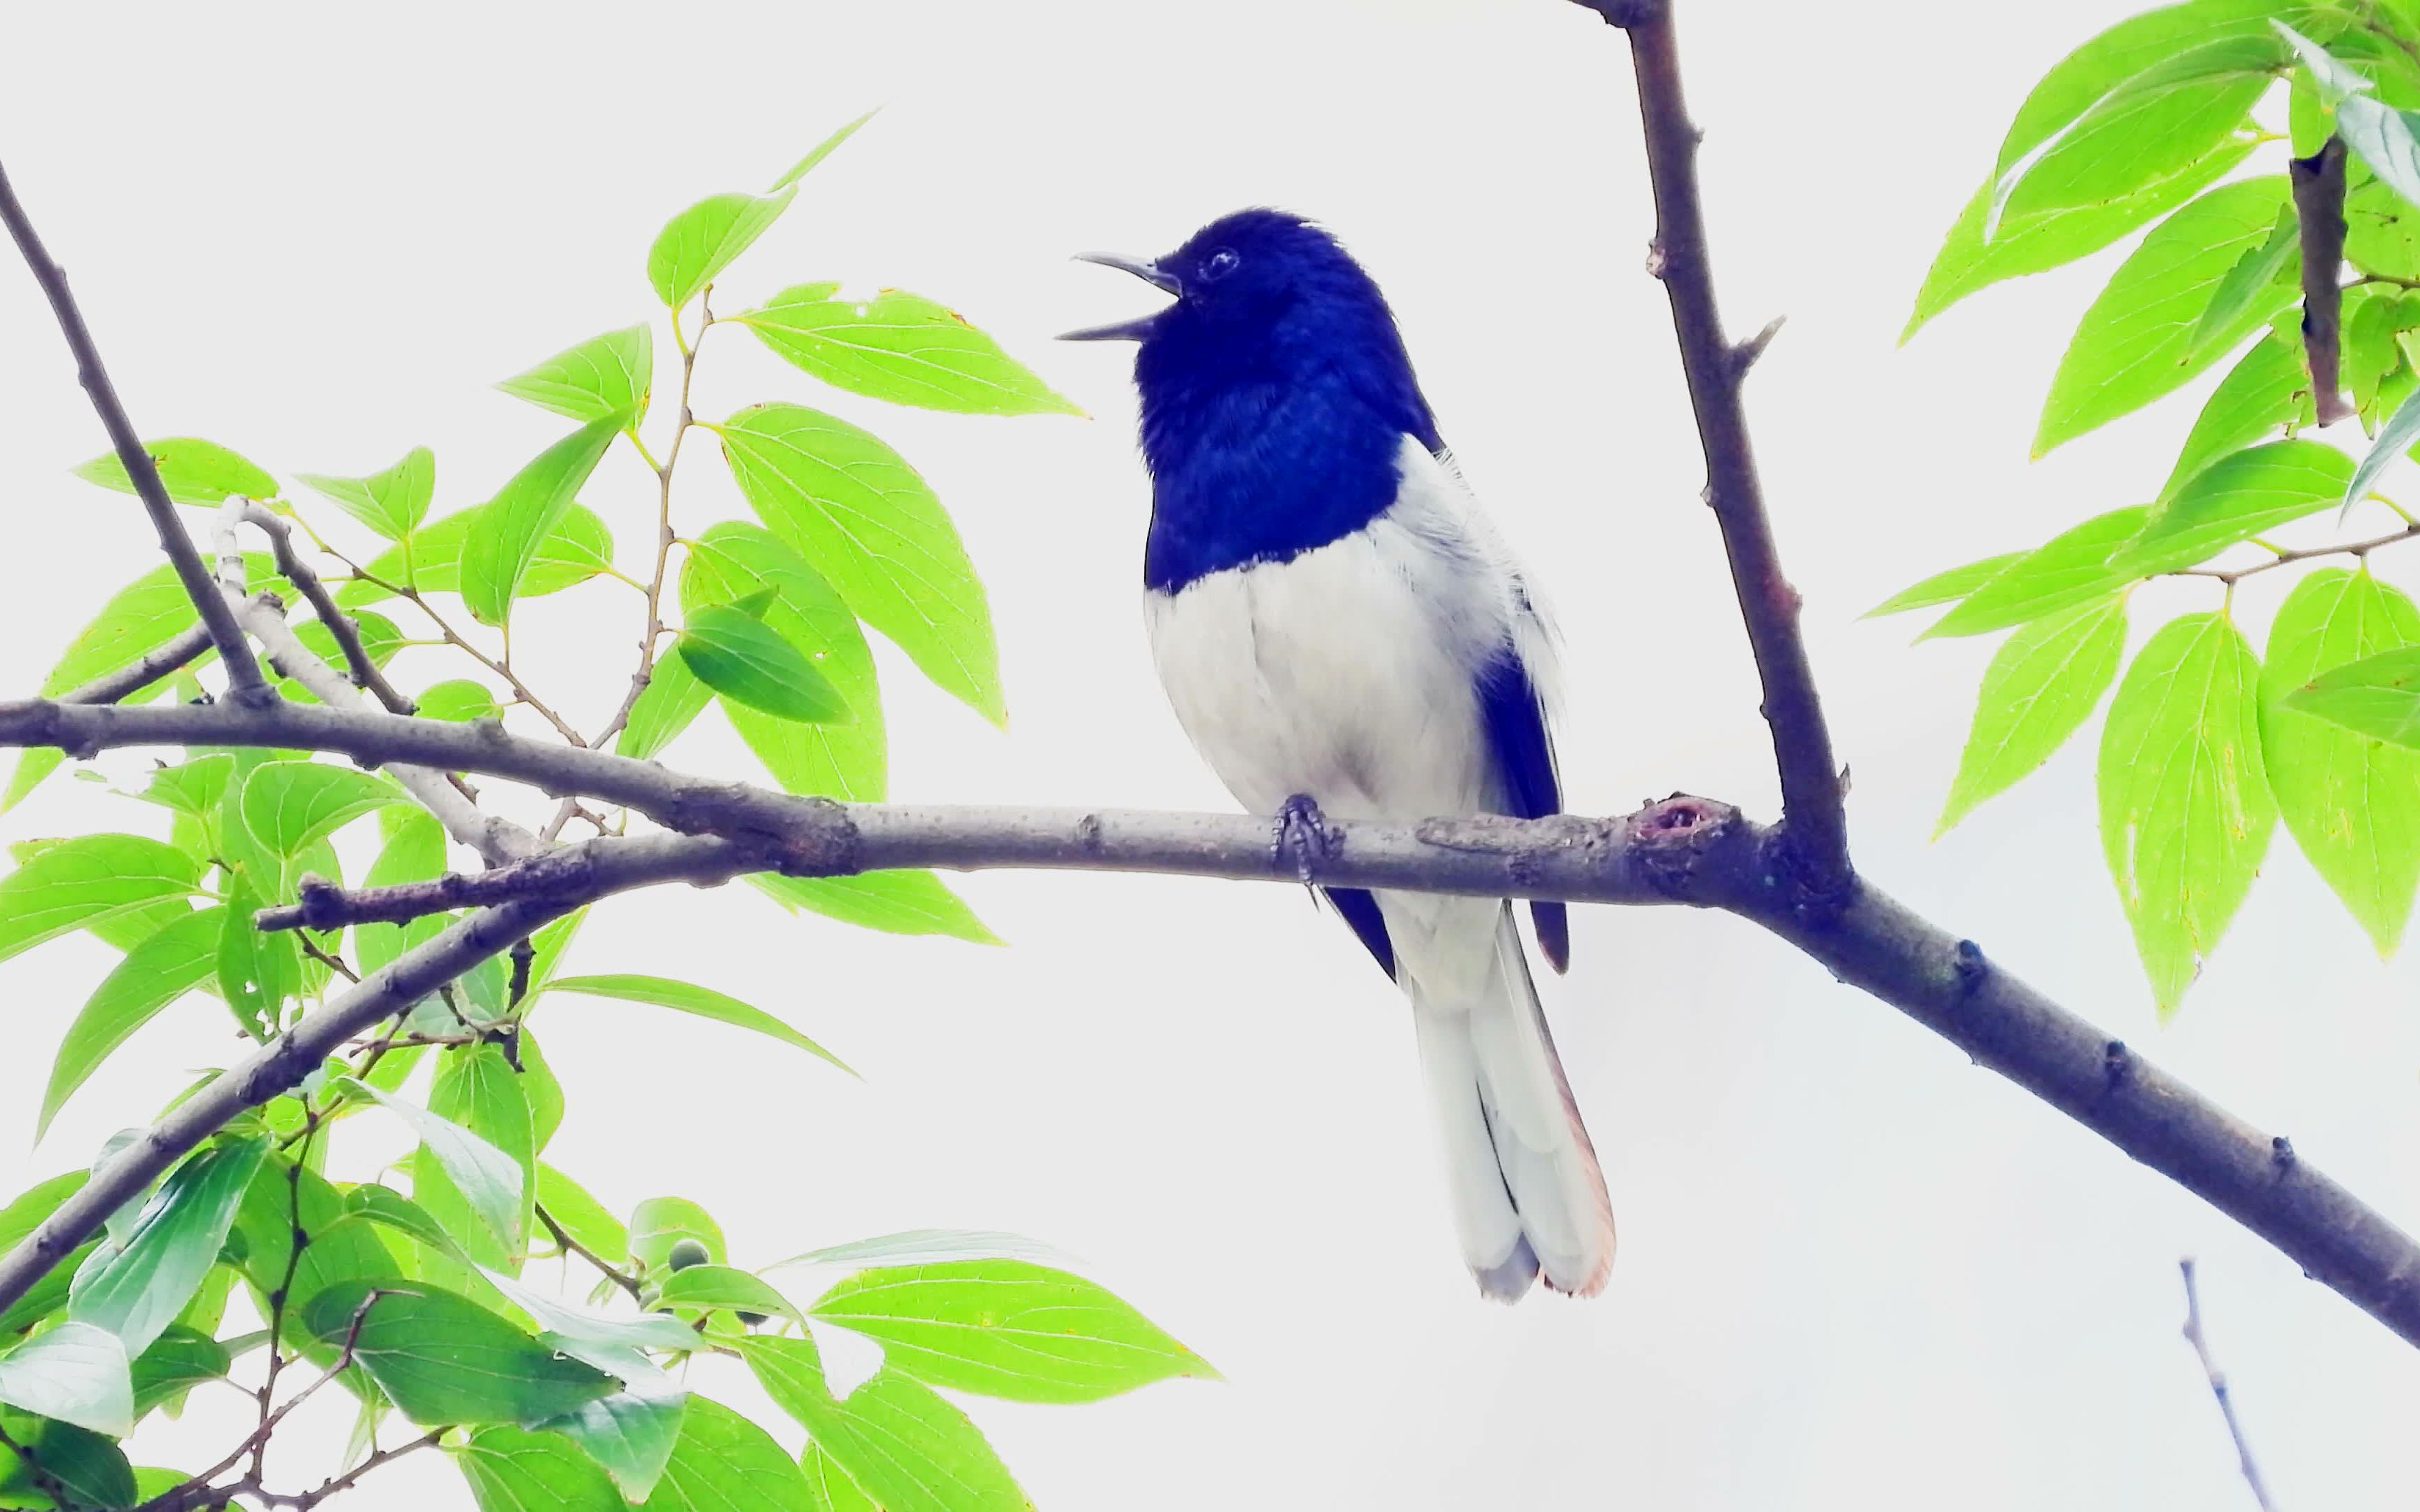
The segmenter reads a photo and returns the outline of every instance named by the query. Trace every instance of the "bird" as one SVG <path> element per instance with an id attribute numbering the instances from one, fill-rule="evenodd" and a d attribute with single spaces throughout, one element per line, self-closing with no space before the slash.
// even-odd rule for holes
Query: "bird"
<path id="1" fill-rule="evenodd" d="M 1180 724 L 1215 774 L 1248 810 L 1279 816 L 1279 843 L 1322 844 L 1329 820 L 1398 821 L 1487 812 L 1534 819 L 1562 810 L 1550 724 L 1558 689 L 1556 640 L 1539 596 L 1480 507 L 1439 434 L 1391 308 L 1374 279 L 1322 224 L 1278 208 L 1251 208 L 1214 220 L 1164 257 L 1083 253 L 1078 257 L 1138 276 L 1172 298 L 1147 316 L 1065 333 L 1062 340 L 1134 342 L 1140 446 L 1153 495 L 1143 558 L 1145 620 L 1156 670 Z M 1604 1289 L 1615 1245 L 1606 1183 L 1555 1048 L 1511 901 L 1329 887 L 1324 896 L 1409 1001 L 1423 1073 L 1435 1111 L 1461 1256 L 1485 1298 L 1517 1302 L 1541 1276 L 1548 1289 L 1586 1297 Z M 1540 951 L 1559 973 L 1569 963 L 1566 907 L 1539 902 L 1529 909 Z"/>

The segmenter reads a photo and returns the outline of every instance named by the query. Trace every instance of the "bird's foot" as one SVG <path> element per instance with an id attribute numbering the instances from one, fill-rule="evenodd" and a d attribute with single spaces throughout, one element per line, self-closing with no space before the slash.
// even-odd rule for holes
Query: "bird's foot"
<path id="1" fill-rule="evenodd" d="M 1292 862 L 1299 880 L 1307 886 L 1312 883 L 1318 865 L 1337 853 L 1342 838 L 1332 830 L 1315 800 L 1307 794 L 1295 794 L 1281 805 L 1274 825 L 1273 859 Z"/>

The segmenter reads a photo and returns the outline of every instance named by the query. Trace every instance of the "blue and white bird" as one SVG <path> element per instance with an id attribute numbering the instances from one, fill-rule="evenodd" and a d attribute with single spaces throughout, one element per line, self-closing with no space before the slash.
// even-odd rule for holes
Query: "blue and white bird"
<path id="1" fill-rule="evenodd" d="M 1254 812 L 1401 821 L 1489 811 L 1530 818 L 1559 811 L 1561 794 L 1548 728 L 1556 685 L 1552 637 L 1531 590 L 1455 469 L 1418 383 L 1391 310 L 1374 282 L 1326 230 L 1290 213 L 1257 208 L 1222 217 L 1156 261 L 1088 254 L 1175 297 L 1148 317 L 1069 333 L 1067 339 L 1136 341 L 1141 448 L 1155 490 L 1144 563 L 1146 620 L 1158 672 L 1187 735 L 1236 798 Z M 1422 1064 L 1441 1127 L 1454 1220 L 1465 1259 L 1485 1296 L 1513 1302 L 1541 1275 L 1553 1289 L 1588 1296 L 1605 1286 L 1615 1236 L 1606 1186 L 1546 1026 L 1510 902 L 1331 887 L 1326 897 L 1411 1002 Z M 1565 907 L 1538 903 L 1530 908 L 1541 950 L 1559 971 L 1568 964 Z"/>

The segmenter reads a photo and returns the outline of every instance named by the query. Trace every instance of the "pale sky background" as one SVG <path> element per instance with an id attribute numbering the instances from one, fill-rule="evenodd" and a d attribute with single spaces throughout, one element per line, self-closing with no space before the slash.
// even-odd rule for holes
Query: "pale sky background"
<path id="1" fill-rule="evenodd" d="M 2180 1255 L 2201 1257 L 2209 1327 L 2281 1504 L 2346 1509 L 2405 1504 L 2420 1462 L 2420 1356 L 2222 1216 L 1775 941 L 1716 915 L 1585 910 L 1547 1005 L 1614 1194 L 1622 1252 L 1603 1299 L 1484 1305 L 1456 1260 L 1401 1001 L 1341 929 L 1289 888 L 1192 881 L 991 873 L 961 886 L 1011 949 L 898 939 L 782 915 L 746 890 L 649 893 L 600 908 L 569 966 L 686 975 L 784 1014 L 865 1072 L 862 1085 L 765 1041 L 636 1006 L 559 998 L 536 1021 L 572 1101 L 551 1157 L 616 1207 L 676 1192 L 718 1212 L 743 1264 L 912 1226 L 1013 1228 L 1063 1247 L 1225 1372 L 1086 1408 L 970 1407 L 1045 1512 L 1149 1507 L 2118 1509 L 2250 1505 L 2180 1323 Z M 1155 686 L 1137 609 L 1145 507 L 1125 350 L 1052 346 L 1050 332 L 1145 309 L 1148 290 L 1065 257 L 1092 246 L 1152 254 L 1240 204 L 1272 202 L 1326 218 L 1388 288 L 1447 437 L 1561 613 L 1572 698 L 1560 747 L 1573 808 L 1606 813 L 1682 787 L 1773 811 L 1769 754 L 1710 518 L 1662 292 L 1640 270 L 1652 224 L 1623 39 L 1563 0 L 1247 0 L 1184 6 L 1027 3 L 14 7 L 0 152 L 76 286 L 140 428 L 217 439 L 277 471 L 362 474 L 432 444 L 442 510 L 478 501 L 563 426 L 487 386 L 576 340 L 655 315 L 644 255 L 665 218 L 709 192 L 759 188 L 839 121 L 889 102 L 722 283 L 730 306 L 810 277 L 914 288 L 962 308 L 1095 417 L 992 421 L 897 411 L 825 390 L 733 332 L 707 347 L 698 412 L 778 397 L 826 406 L 887 436 L 936 484 L 991 589 L 1015 725 L 1000 735 L 883 652 L 899 798 L 1225 809 Z M 2058 349 L 2115 258 L 1992 291 L 1894 349 L 1919 277 L 2032 79 L 2129 5 L 2060 0 L 1967 23 L 1929 1 L 1682 3 L 1724 307 L 1738 332 L 1790 316 L 1748 390 L 1764 474 L 1854 787 L 1856 852 L 1869 875 L 2413 1226 L 2420 1225 L 2420 1011 L 2411 959 L 2381 966 L 2281 831 L 2253 900 L 2174 1026 L 2157 1025 L 2089 824 L 2096 723 L 2037 779 L 1929 845 L 1990 640 L 1907 645 L 1918 625 L 1855 615 L 1931 570 L 2033 542 L 2157 486 L 2206 386 L 2029 466 L 2025 447 Z M 0 267 L 0 495 L 9 525 L 4 687 L 26 692 L 100 600 L 154 560 L 137 506 L 67 476 L 103 444 L 30 279 Z M 32 1096 L 0 1113 L 0 1189 L 64 1170 L 234 1046 L 219 1011 L 198 997 L 161 1016 L 30 1149 Z M 621 687 L 637 599 L 610 582 L 533 604 L 518 620 L 526 669 L 593 728 Z M 77 936 L 0 974 L 12 1086 L 32 1088 L 109 952 Z M 153 812 L 62 778 L 2 823 L 7 838 L 152 824 Z M 348 1503 L 363 1512 L 470 1504 L 452 1468 L 431 1455 L 382 1471 Z M 652 484 L 620 449 L 584 493 L 641 568 Z M 240 1432 L 225 1393 L 140 1442 L 138 1459 L 206 1462 Z M 692 528 L 741 509 L 709 446 L 684 466 L 678 509 Z M 746 775 L 746 752 L 709 722 L 668 758 L 690 770 Z M 2135 640 L 2211 594 L 2163 584 L 2139 596 Z M 470 670 L 420 651 L 396 668 L 408 687 Z M 379 1159 L 393 1135 L 362 1120 L 339 1158 Z M 2262 625 L 2283 588 L 2248 585 L 2242 611 Z"/>

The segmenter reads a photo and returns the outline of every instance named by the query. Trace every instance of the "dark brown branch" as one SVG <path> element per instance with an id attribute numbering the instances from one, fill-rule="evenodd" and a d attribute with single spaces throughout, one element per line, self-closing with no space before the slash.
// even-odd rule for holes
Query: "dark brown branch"
<path id="1" fill-rule="evenodd" d="M 2217 1365 L 2204 1334 L 2198 1299 L 2195 1260 L 2188 1257 L 2179 1261 L 2188 1307 L 2182 1332 L 2202 1366 L 2239 1458 L 2241 1473 L 2261 1512 L 2273 1512 L 2274 1508 L 2236 1412 L 2226 1377 Z"/>
<path id="2" fill-rule="evenodd" d="M 2304 301 L 2302 331 L 2319 424 L 2324 426 L 2355 413 L 2341 396 L 2341 287 L 2339 277 L 2347 234 L 2345 215 L 2347 148 L 2341 138 L 2333 134 L 2314 156 L 2289 162 L 2291 190 L 2299 228 Z"/>
<path id="3" fill-rule="evenodd" d="M 162 546 L 227 669 L 231 697 L 246 706 L 272 698 L 252 651 L 200 552 L 186 531 L 147 452 L 128 418 L 69 285 L 65 270 L 51 258 L 16 196 L 4 167 L 0 167 L 0 217 L 47 298 L 78 366 L 79 378 L 109 437 L 111 444 L 151 520 Z"/>
<path id="4" fill-rule="evenodd" d="M 578 1257 L 592 1266 L 644 1306 L 645 1298 L 643 1286 L 640 1280 L 612 1264 L 580 1242 L 540 1204 L 535 1207 L 535 1215 L 564 1253 Z"/>
<path id="5" fill-rule="evenodd" d="M 409 716 L 416 712 L 416 703 L 394 687 L 373 661 L 363 640 L 358 622 L 338 607 L 316 571 L 296 550 L 288 523 L 257 501 L 245 508 L 244 518 L 269 537 L 276 568 L 304 598 L 343 656 L 353 686 L 369 692 L 391 713 Z"/>
<path id="6" fill-rule="evenodd" d="M 1649 265 L 1667 290 L 1707 470 L 1706 499 L 1717 520 L 1762 689 L 1761 711 L 1770 727 L 1783 800 L 1780 849 L 1785 876 L 1819 908 L 1845 901 L 1856 886 L 1848 853 L 1843 786 L 1799 623 L 1802 598 L 1783 575 L 1756 468 L 1740 393 L 1745 371 L 1776 329 L 1735 346 L 1727 338 L 1715 300 L 1696 160 L 1699 132 L 1687 117 L 1670 5 L 1664 0 L 1583 0 L 1609 23 L 1626 31 L 1632 51 L 1658 225 Z"/>

